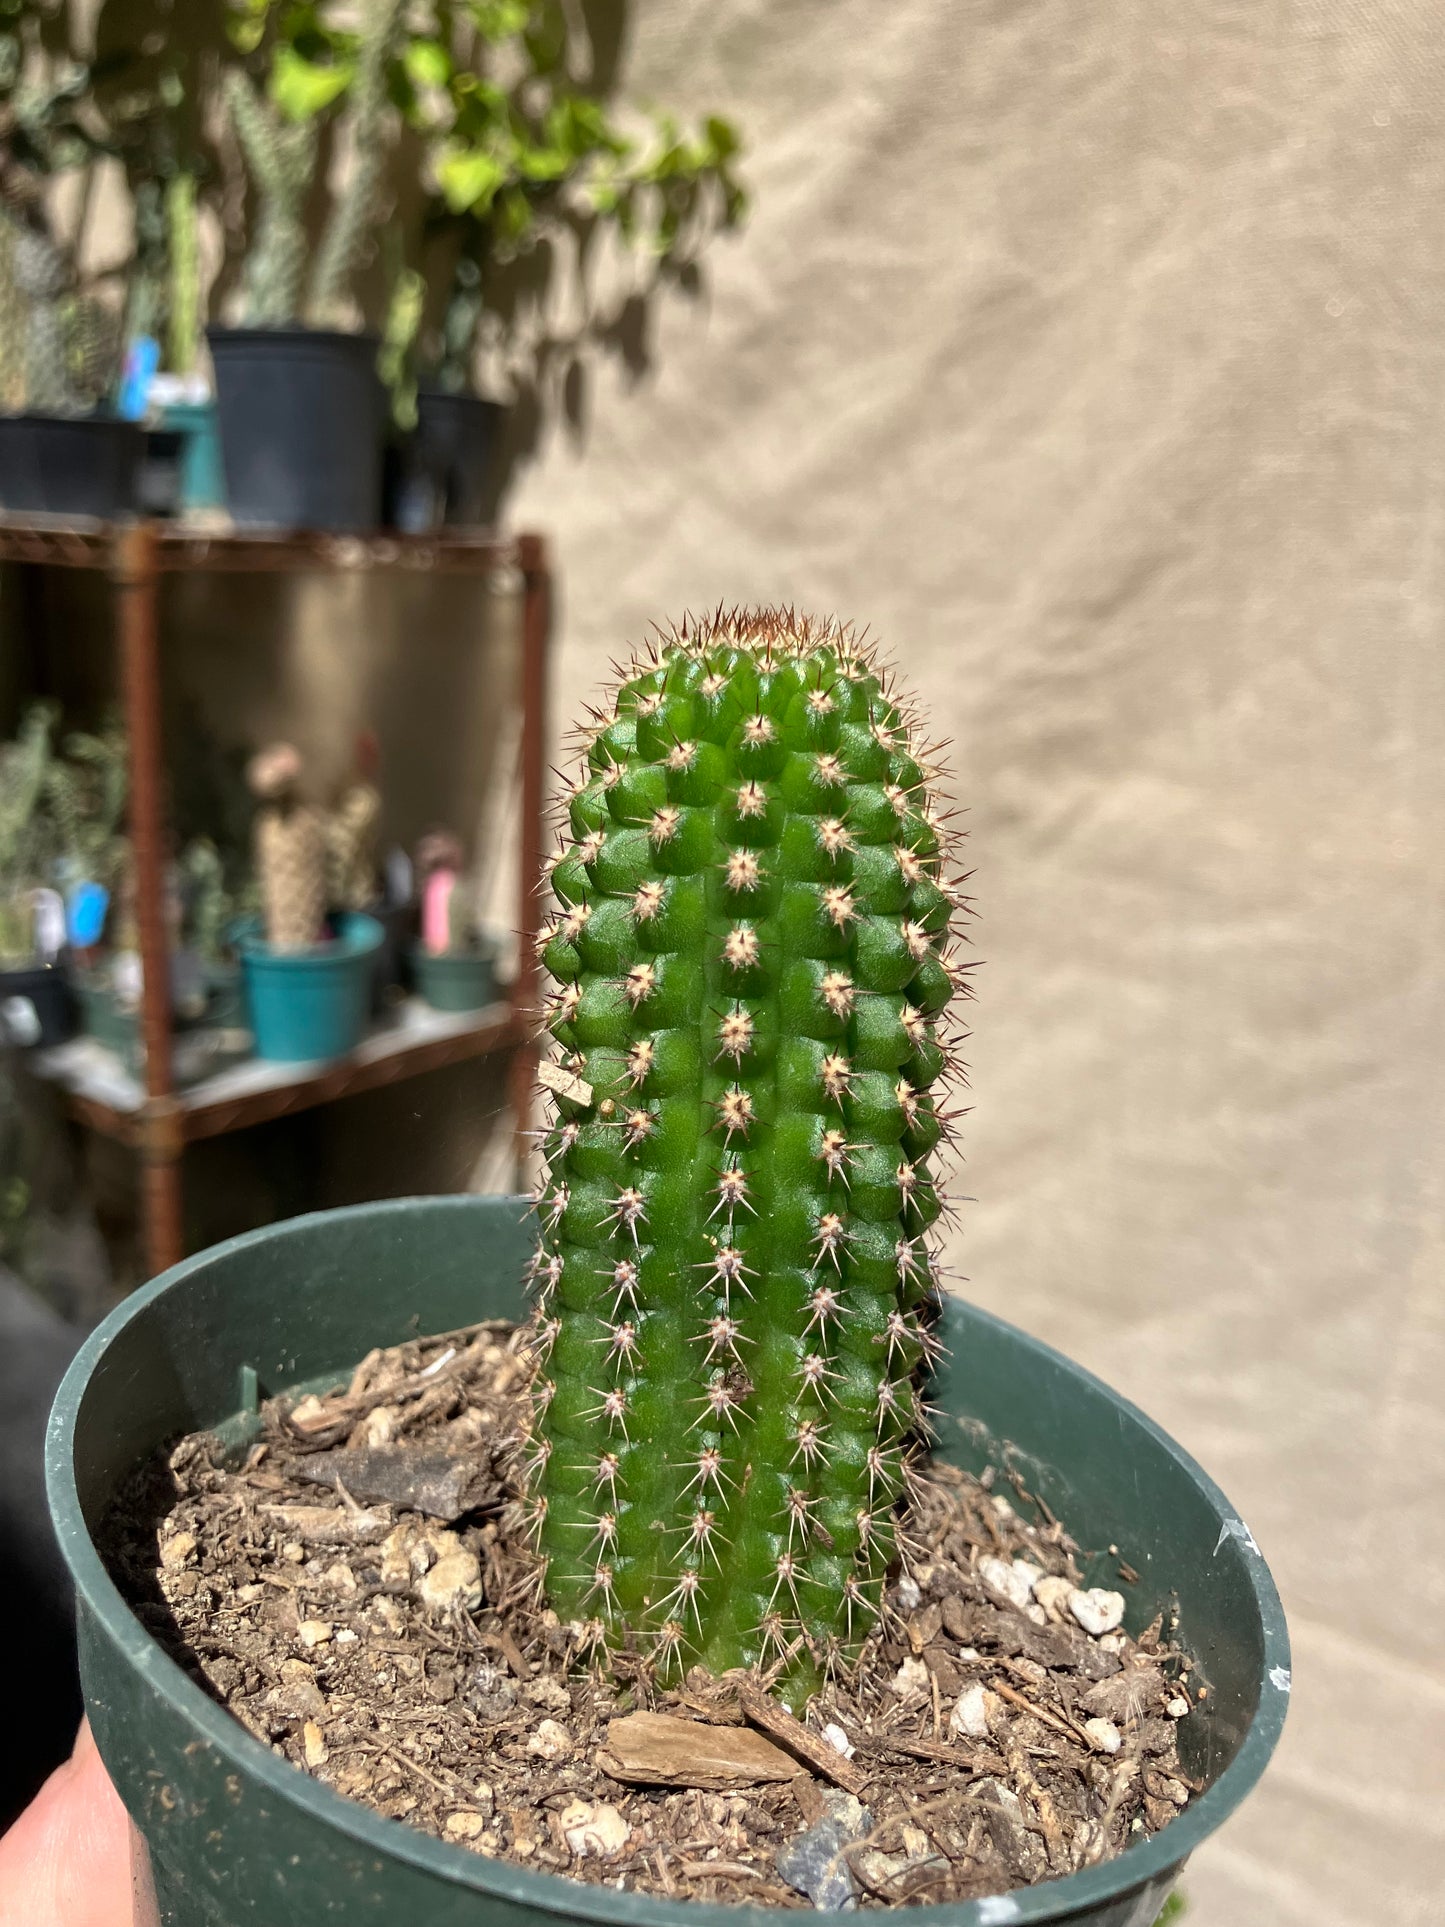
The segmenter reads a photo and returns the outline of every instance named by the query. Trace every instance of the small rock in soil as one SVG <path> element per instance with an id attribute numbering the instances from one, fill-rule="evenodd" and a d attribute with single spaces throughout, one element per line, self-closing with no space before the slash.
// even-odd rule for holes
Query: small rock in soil
<path id="1" fill-rule="evenodd" d="M 437 1612 L 447 1612 L 457 1607 L 472 1610 L 481 1604 L 482 1591 L 479 1561 L 474 1553 L 462 1550 L 441 1559 L 422 1576 L 417 1585 L 417 1594 L 423 1605 Z"/>
<path id="2" fill-rule="evenodd" d="M 823 1795 L 823 1816 L 794 1838 L 777 1858 L 777 1872 L 794 1888 L 808 1897 L 817 1909 L 832 1911 L 856 1906 L 858 1887 L 842 1849 L 865 1838 L 872 1827 L 871 1813 L 852 1795 L 832 1788 Z"/>
<path id="3" fill-rule="evenodd" d="M 1118 1726 L 1109 1718 L 1095 1717 L 1085 1721 L 1083 1729 L 1093 1746 L 1104 1754 L 1113 1755 L 1120 1750 L 1122 1739 Z"/>
<path id="4" fill-rule="evenodd" d="M 560 1824 L 571 1851 L 581 1857 L 610 1858 L 620 1852 L 627 1843 L 631 1830 L 618 1808 L 608 1803 L 590 1804 L 579 1799 L 571 1802 L 560 1814 Z"/>
<path id="5" fill-rule="evenodd" d="M 1110 1633 L 1121 1624 L 1126 1604 L 1121 1593 L 1095 1588 L 1087 1591 L 1075 1591 L 1067 1601 L 1074 1617 L 1087 1633 L 1097 1636 Z"/>
<path id="6" fill-rule="evenodd" d="M 954 1737 L 987 1738 L 990 1730 L 989 1716 L 991 1707 L 996 1709 L 1000 1703 L 996 1695 L 990 1693 L 980 1684 L 975 1683 L 960 1696 L 950 1717 L 949 1730 Z"/>

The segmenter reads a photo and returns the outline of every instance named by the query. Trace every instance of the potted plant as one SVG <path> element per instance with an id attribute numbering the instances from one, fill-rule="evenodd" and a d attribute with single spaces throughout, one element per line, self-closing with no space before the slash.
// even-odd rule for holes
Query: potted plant
<path id="1" fill-rule="evenodd" d="M 32 705 L 15 740 L 0 747 L 0 1019 L 7 1041 L 25 1046 L 63 1043 L 73 1030 L 73 1005 L 63 965 L 66 936 L 63 900 L 52 884 L 58 841 L 49 792 L 55 712 L 49 704 Z"/>
<path id="2" fill-rule="evenodd" d="M 504 407 L 474 390 L 475 365 L 488 332 L 504 332 L 515 291 L 502 292 L 508 265 L 529 254 L 540 260 L 546 240 L 568 233 L 586 250 L 605 228 L 652 257 L 658 275 L 682 275 L 711 228 L 735 226 L 747 203 L 735 171 L 740 142 L 731 124 L 710 115 L 695 134 L 684 134 L 668 115 L 656 115 L 649 139 L 639 139 L 608 109 L 594 55 L 585 67 L 561 9 L 540 9 L 521 0 L 501 4 L 442 12 L 406 37 L 392 82 L 409 125 L 425 144 L 428 194 L 423 217 L 423 275 L 397 279 L 397 303 L 414 334 L 415 388 L 400 382 L 400 409 L 415 425 L 413 464 L 429 515 L 437 522 L 476 523 L 485 513 L 490 465 Z M 418 293 L 430 285 L 440 291 L 435 303 Z"/>
<path id="3" fill-rule="evenodd" d="M 367 1022 L 375 958 L 384 937 L 379 923 L 364 914 L 346 911 L 326 927 L 326 829 L 323 814 L 300 797 L 301 759 L 291 745 L 279 744 L 259 753 L 248 767 L 248 781 L 260 804 L 254 827 L 255 866 L 262 899 L 261 927 L 251 926 L 239 937 L 243 971 L 258 1058 L 279 1061 L 301 1061 L 346 1055 L 360 1041 Z"/>
<path id="4" fill-rule="evenodd" d="M 95 16 L 91 108 L 105 131 L 107 145 L 124 167 L 134 213 L 134 246 L 126 271 L 124 326 L 126 360 L 120 393 L 120 412 L 147 431 L 147 460 L 142 479 L 142 503 L 148 513 L 205 515 L 224 507 L 224 491 L 214 400 L 201 366 L 202 289 L 199 208 L 204 189 L 216 179 L 212 108 L 224 36 L 225 8 L 221 0 L 198 0 L 180 12 L 159 0 L 103 0 Z"/>
<path id="5" fill-rule="evenodd" d="M 80 285 L 74 249 L 57 239 L 46 205 L 46 188 L 59 175 L 83 169 L 87 177 L 102 146 L 81 112 L 92 79 L 87 66 L 65 53 L 52 54 L 35 20 L 22 14 L 0 30 L 0 508 L 11 513 L 109 518 L 127 512 L 134 505 L 142 445 L 141 433 L 109 410 L 119 363 L 118 333 L 110 313 Z"/>
<path id="6" fill-rule="evenodd" d="M 377 337 L 344 327 L 350 278 L 370 239 L 395 121 L 387 96 L 387 72 L 402 0 L 369 0 L 357 35 L 323 27 L 317 8 L 291 9 L 267 34 L 267 8 L 255 9 L 255 32 L 246 36 L 252 64 L 260 64 L 268 79 L 264 93 L 245 67 L 230 67 L 225 76 L 225 100 L 258 202 L 245 268 L 245 323 L 207 331 L 215 370 L 228 503 L 240 524 L 365 530 L 379 523 L 384 396 L 376 373 Z M 306 209 L 323 151 L 321 134 L 343 117 L 351 138 L 351 166 L 313 258 L 306 236 Z M 298 38 L 287 39 L 287 26 L 299 22 Z"/>
<path id="7" fill-rule="evenodd" d="M 373 731 L 360 731 L 355 744 L 353 768 L 325 816 L 328 909 L 334 913 L 362 912 L 371 917 L 383 930 L 383 941 L 374 963 L 372 1014 L 382 1015 L 390 999 L 400 994 L 408 961 L 407 953 L 416 918 L 410 891 L 394 895 L 388 866 L 382 865 L 379 844 L 383 804 L 377 781 L 381 749 Z"/>
<path id="8" fill-rule="evenodd" d="M 847 1679 L 862 1646 L 899 1674 L 880 1702 L 931 1678 L 933 1740 L 919 1742 L 941 1800 L 951 1785 L 965 1835 L 975 1810 L 1008 1813 L 996 1772 L 1008 1771 L 1047 1833 L 1049 1762 L 1079 1722 L 1059 1711 L 1035 1748 L 1002 1737 L 997 1707 L 950 1704 L 945 1740 L 940 1675 L 918 1658 L 943 1623 L 933 1566 L 912 1555 L 926 1391 L 939 1421 L 935 1457 L 968 1468 L 1011 1467 L 1041 1547 L 1071 1532 L 1098 1575 L 1128 1568 L 1131 1597 L 1064 1583 L 1019 1560 L 970 1563 L 978 1606 L 953 1616 L 957 1665 L 979 1662 L 970 1630 L 1008 1602 L 1016 1634 L 990 1669 L 1010 1705 L 1043 1688 L 1050 1609 L 1103 1638 L 1086 1676 L 1106 1683 L 1117 1652 L 1158 1615 L 1176 1627 L 1182 1785 L 1115 1852 L 1006 1868 L 1000 1886 L 946 1907 L 948 1927 L 1063 1921 L 1141 1927 L 1163 1906 L 1180 1864 L 1257 1779 L 1282 1725 L 1290 1681 L 1280 1605 L 1252 1537 L 1217 1488 L 1138 1411 L 1041 1344 L 937 1290 L 928 1231 L 941 1211 L 929 1160 L 947 1125 L 935 1099 L 950 1056 L 943 1018 L 960 973 L 949 946 L 956 899 L 908 714 L 846 632 L 771 613 L 727 616 L 672 637 L 629 675 L 590 735 L 552 880 L 561 909 L 544 942 L 556 1047 L 542 1082 L 556 1102 L 538 1222 L 509 1199 L 418 1199 L 299 1219 L 202 1254 L 133 1296 L 87 1343 L 60 1392 L 50 1431 L 50 1499 L 79 1600 L 82 1671 L 96 1742 L 144 1837 L 162 1922 L 241 1923 L 264 1891 L 271 1927 L 301 1927 L 340 1896 L 359 1919 L 653 1922 L 725 1919 L 677 1895 L 617 1808 L 544 1839 L 491 1833 L 478 1813 L 494 1711 L 475 1714 L 451 1760 L 419 1768 L 467 1822 L 428 1838 L 319 1783 L 330 1757 L 322 1721 L 383 1753 L 356 1693 L 334 1708 L 321 1689 L 335 1627 L 300 1616 L 353 1542 L 378 1594 L 430 1578 L 438 1612 L 415 1665 L 443 1700 L 461 1690 L 450 1655 L 476 1664 L 485 1706 L 538 1688 L 565 1720 L 591 1663 L 612 1680 L 606 1705 L 673 1706 L 673 1784 L 717 1739 L 727 1691 L 752 1731 L 776 1734 L 804 1858 L 785 1877 L 824 1906 L 813 1889 L 870 1842 L 823 1791 L 828 1782 L 887 1800 L 897 1720 L 856 1700 L 835 1734 L 792 1718 L 825 1679 Z M 281 1507 L 275 1581 L 287 1604 L 262 1614 L 287 1656 L 282 1688 L 250 1709 L 265 1734 L 305 1728 L 306 1774 L 250 1734 L 155 1645 L 174 1625 L 163 1600 L 212 1600 L 213 1548 L 171 1533 L 158 1579 L 151 1536 L 144 1624 L 128 1611 L 93 1542 L 138 1461 L 201 1425 L 221 1430 L 224 1446 L 185 1441 L 170 1462 L 267 1468 L 248 1504 L 278 1493 L 274 1455 L 255 1454 L 259 1398 L 290 1388 L 282 1429 L 341 1503 Z M 366 1389 L 454 1408 L 456 1337 L 402 1390 L 375 1348 L 520 1312 L 524 1272 L 535 1284 L 530 1414 L 524 1463 L 488 1501 L 488 1632 L 468 1638 L 467 1557 L 447 1573 L 344 1483 L 365 1450 L 320 1468 L 312 1454 L 354 1436 Z M 1096 1845 L 1126 1784 L 1152 1771 L 1104 1719 L 1081 1763 Z M 614 1721 L 585 1765 L 530 1711 L 522 1775 L 577 1773 L 634 1779 Z M 242 1504 L 252 1599 L 266 1599 L 252 1517 Z M 535 1869 L 603 1861 L 593 1885 Z M 608 1857 L 656 1887 L 618 1893 Z M 243 1690 L 247 1656 L 226 1635 L 222 1655 Z M 1013 1505 L 980 1492 L 995 1532 Z M 496 1510 L 521 1479 L 522 1512 Z"/>
<path id="9" fill-rule="evenodd" d="M 460 840 L 446 830 L 434 830 L 421 840 L 414 860 L 421 905 L 421 936 L 414 952 L 413 969 L 418 992 L 433 1009 L 449 1012 L 468 1012 L 482 1009 L 497 1000 L 496 947 L 479 929 L 477 892 L 464 873 L 464 854 Z"/>

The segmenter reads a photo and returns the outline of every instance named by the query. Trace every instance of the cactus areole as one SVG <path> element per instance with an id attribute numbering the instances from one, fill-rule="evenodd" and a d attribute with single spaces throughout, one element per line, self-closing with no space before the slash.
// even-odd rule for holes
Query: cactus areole
<path id="1" fill-rule="evenodd" d="M 849 630 L 766 612 L 728 615 L 671 634 L 629 675 L 586 739 L 585 766 L 569 801 L 570 834 L 551 871 L 560 913 L 542 938 L 555 1051 L 542 1076 L 553 1102 L 536 1269 L 538 1370 L 529 1482 L 550 1604 L 598 1645 L 652 1654 L 660 1669 L 764 1667 L 796 1706 L 829 1668 L 848 1664 L 878 1614 L 885 1573 L 898 1551 L 894 1511 L 923 1422 L 918 1381 L 935 1300 L 927 1232 L 941 1210 L 928 1162 L 945 1129 L 934 1099 L 950 1060 L 938 1028 L 959 976 L 948 946 L 957 902 L 942 871 L 946 853 L 906 708 Z"/>

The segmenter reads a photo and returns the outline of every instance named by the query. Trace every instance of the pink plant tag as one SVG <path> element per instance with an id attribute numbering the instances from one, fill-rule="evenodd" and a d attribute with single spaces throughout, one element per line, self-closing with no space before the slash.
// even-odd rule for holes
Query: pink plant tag
<path id="1" fill-rule="evenodd" d="M 457 880 L 457 873 L 449 868 L 438 868 L 428 876 L 423 887 L 422 902 L 422 939 L 425 950 L 432 955 L 444 955 L 450 947 L 450 899 Z"/>

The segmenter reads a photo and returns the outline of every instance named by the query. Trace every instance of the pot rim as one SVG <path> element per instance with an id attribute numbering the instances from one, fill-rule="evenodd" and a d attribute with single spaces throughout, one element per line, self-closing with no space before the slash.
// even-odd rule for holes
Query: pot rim
<path id="1" fill-rule="evenodd" d="M 184 1719 L 227 1761 L 275 1796 L 362 1845 L 458 1887 L 558 1916 L 635 1927 L 777 1927 L 780 1909 L 659 1898 L 532 1872 L 415 1831 L 344 1797 L 270 1750 L 200 1689 L 140 1624 L 102 1564 L 81 1508 L 74 1472 L 74 1430 L 90 1379 L 115 1337 L 156 1299 L 219 1258 L 274 1238 L 278 1229 L 405 1213 L 422 1200 L 399 1198 L 313 1213 L 244 1233 L 184 1260 L 131 1294 L 88 1335 L 61 1383 L 46 1428 L 46 1486 L 53 1526 L 75 1588 L 110 1640 Z M 1235 1538 L 1260 1619 L 1262 1654 L 1259 1701 L 1236 1756 L 1206 1792 L 1190 1802 L 1160 1833 L 1095 1867 L 1000 1895 L 907 1909 L 909 1917 L 936 1927 L 1015 1927 L 1062 1918 L 1112 1898 L 1124 1897 L 1154 1877 L 1171 1873 L 1239 1806 L 1263 1773 L 1283 1728 L 1290 1695 L 1290 1648 L 1282 1605 L 1267 1565 L 1243 1519 L 1201 1467 L 1150 1418 L 1095 1375 L 1008 1322 L 970 1304 L 970 1315 L 1106 1393 L 1141 1426 L 1205 1496 L 1222 1520 L 1220 1539 Z M 466 1212 L 477 1200 L 461 1195 L 425 1199 L 430 1208 Z"/>
<path id="2" fill-rule="evenodd" d="M 306 967 L 330 966 L 339 962 L 367 957 L 381 947 L 387 933 L 376 918 L 365 912 L 343 912 L 338 918 L 338 934 L 297 950 L 275 950 L 259 933 L 260 918 L 247 919 L 248 928 L 237 927 L 235 940 L 242 960 L 267 966 Z"/>

